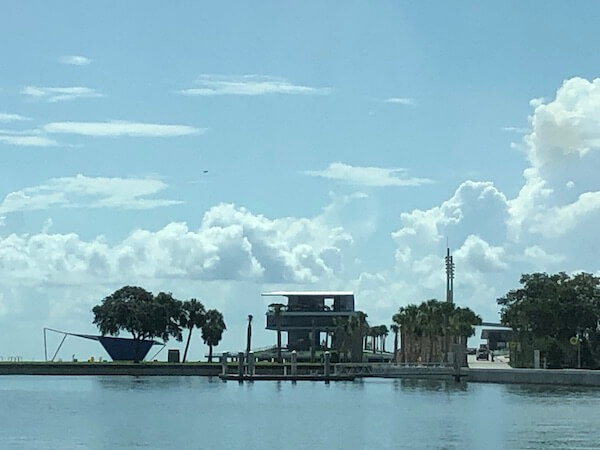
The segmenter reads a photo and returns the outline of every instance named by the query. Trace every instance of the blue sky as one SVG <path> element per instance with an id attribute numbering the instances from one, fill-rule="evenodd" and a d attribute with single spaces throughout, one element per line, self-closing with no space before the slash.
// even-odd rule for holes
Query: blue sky
<path id="1" fill-rule="evenodd" d="M 559 2 L 522 2 L 441 4 L 437 2 L 327 2 L 232 4 L 139 2 L 96 4 L 30 2 L 6 6 L 0 16 L 0 313 L 0 326 L 12 339 L 0 345 L 0 354 L 41 358 L 40 329 L 44 326 L 92 332 L 90 307 L 123 284 L 139 284 L 155 291 L 168 289 L 180 298 L 196 297 L 224 311 L 229 330 L 221 348 L 234 350 L 243 346 L 244 320 L 249 312 L 257 316 L 256 345 L 268 345 L 274 338 L 261 328 L 265 302 L 258 293 L 273 289 L 351 289 L 373 323 L 387 323 L 400 305 L 444 295 L 442 258 L 447 237 L 457 262 L 457 302 L 472 307 L 487 320 L 497 319 L 496 298 L 515 286 L 522 271 L 598 271 L 595 231 L 600 205 L 597 176 L 600 141 L 600 96 L 597 5 Z M 192 357 L 205 351 L 198 341 Z"/>

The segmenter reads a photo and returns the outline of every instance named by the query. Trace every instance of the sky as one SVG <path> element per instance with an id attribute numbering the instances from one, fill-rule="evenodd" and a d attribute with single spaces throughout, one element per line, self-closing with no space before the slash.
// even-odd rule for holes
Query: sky
<path id="1" fill-rule="evenodd" d="M 598 274 L 600 195 L 600 54 L 597 50 L 599 4 L 550 1 L 464 2 L 260 2 L 172 2 L 144 1 L 91 3 L 30 1 L 5 4 L 0 15 L 0 325 L 0 358 L 44 359 L 42 328 L 95 333 L 91 308 L 122 285 L 138 285 L 154 292 L 166 291 L 183 300 L 195 297 L 224 313 L 227 330 L 217 351 L 236 351 L 245 347 L 246 316 L 254 314 L 253 347 L 274 345 L 275 333 L 264 329 L 266 307 L 272 300 L 259 294 L 275 290 L 351 290 L 371 324 L 389 324 L 400 306 L 445 296 L 444 254 L 447 242 L 456 263 L 455 303 L 472 308 L 486 321 L 499 321 L 496 299 L 517 286 L 521 273 L 583 271 Z M 69 340 L 58 358 L 107 356 L 93 344 Z M 192 341 L 190 357 L 197 360 L 207 352 L 198 334 Z M 51 337 L 50 348 L 55 349 L 60 337 Z M 183 348 L 171 340 L 168 348 Z"/>

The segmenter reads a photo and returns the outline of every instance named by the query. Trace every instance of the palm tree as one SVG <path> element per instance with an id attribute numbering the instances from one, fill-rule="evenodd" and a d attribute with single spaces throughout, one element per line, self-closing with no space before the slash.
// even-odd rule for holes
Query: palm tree
<path id="1" fill-rule="evenodd" d="M 467 338 L 474 334 L 473 326 L 482 324 L 481 318 L 469 308 L 457 307 L 453 312 L 449 320 L 449 327 L 453 335 L 457 337 L 460 343 L 466 342 Z"/>
<path id="2" fill-rule="evenodd" d="M 376 339 L 378 335 L 378 329 L 376 326 L 372 326 L 374 327 L 370 327 L 367 331 L 367 333 L 371 338 L 371 347 L 372 353 L 376 353 Z"/>
<path id="3" fill-rule="evenodd" d="M 251 350 L 252 327 L 251 323 L 253 319 L 253 315 L 249 314 L 248 317 L 247 337 L 246 356 L 247 358 Z"/>
<path id="4" fill-rule="evenodd" d="M 346 318 L 342 318 L 338 317 L 334 319 L 334 329 L 332 339 L 332 346 L 336 349 L 341 361 L 341 356 L 344 355 L 344 361 L 347 361 L 348 357 L 347 358 L 349 347 L 349 320 Z"/>
<path id="5" fill-rule="evenodd" d="M 395 321 L 400 327 L 401 358 L 402 362 L 408 362 L 409 359 L 416 360 L 418 355 L 414 354 L 415 346 L 415 340 L 422 336 L 422 323 L 421 312 L 418 306 L 413 304 L 412 304 L 399 308 L 399 312 L 395 316 Z"/>
<path id="6" fill-rule="evenodd" d="M 223 332 L 227 329 L 222 315 L 218 310 L 212 309 L 206 312 L 205 319 L 206 319 L 202 327 L 202 338 L 205 344 L 209 346 L 209 351 L 208 362 L 212 362 L 213 346 L 217 346 L 221 339 Z"/>
<path id="7" fill-rule="evenodd" d="M 473 326 L 481 323 L 481 319 L 471 309 L 457 307 L 453 304 L 432 299 L 418 305 L 410 305 L 400 308 L 399 312 L 393 316 L 393 321 L 400 326 L 401 348 L 402 358 L 405 362 L 409 360 L 413 361 L 422 358 L 426 361 L 438 361 L 440 356 L 444 359 L 448 351 L 450 342 L 466 343 L 466 338 L 474 333 Z"/>
<path id="8" fill-rule="evenodd" d="M 400 329 L 399 324 L 395 323 L 390 326 L 390 328 L 394 334 L 394 345 L 393 362 L 397 364 L 398 343 L 398 336 Z M 394 315 L 395 319 L 396 315 Z"/>
<path id="9" fill-rule="evenodd" d="M 369 333 L 369 326 L 367 322 L 367 314 L 361 311 L 357 311 L 355 315 L 350 318 L 349 325 L 349 331 L 351 351 L 351 357 L 353 362 L 361 362 L 363 357 L 363 351 L 362 346 L 364 337 Z"/>
<path id="10" fill-rule="evenodd" d="M 182 362 L 185 364 L 192 333 L 194 327 L 198 328 L 202 328 L 206 320 L 206 312 L 202 303 L 194 298 L 193 298 L 188 301 L 183 302 L 182 307 L 182 314 L 180 322 L 182 327 L 188 328 L 188 336 L 185 348 Z"/>
<path id="11" fill-rule="evenodd" d="M 282 309 L 285 305 L 278 303 L 274 303 L 268 306 L 273 310 L 274 316 L 277 332 L 277 362 L 282 362 L 282 358 L 281 329 L 281 315 Z"/>
<path id="12" fill-rule="evenodd" d="M 382 347 L 381 349 L 382 353 L 385 353 L 385 342 L 387 337 L 389 333 L 389 331 L 386 325 L 380 325 L 380 338 L 382 343 Z"/>

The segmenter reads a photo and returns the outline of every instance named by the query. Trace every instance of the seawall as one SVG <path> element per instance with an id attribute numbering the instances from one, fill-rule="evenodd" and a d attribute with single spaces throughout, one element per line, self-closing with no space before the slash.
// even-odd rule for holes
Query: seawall
<path id="1" fill-rule="evenodd" d="M 166 363 L 104 363 L 66 362 L 54 363 L 32 362 L 0 362 L 0 375 L 44 375 L 67 376 L 219 376 L 223 370 L 221 364 L 195 363 L 178 364 Z M 559 385 L 600 387 L 600 370 L 570 369 L 551 370 L 547 369 L 497 369 L 471 368 L 461 370 L 461 376 L 469 382 L 488 383 Z M 401 367 L 386 365 L 386 371 L 381 365 L 379 370 L 374 370 L 369 373 L 354 373 L 359 377 L 441 379 L 454 379 L 454 372 L 451 368 Z M 284 371 L 283 365 L 271 364 L 256 364 L 256 373 L 264 375 L 282 375 Z M 322 373 L 324 367 L 319 364 L 298 364 L 298 374 L 313 374 Z M 232 363 L 228 364 L 228 373 L 237 373 L 237 364 Z M 291 373 L 289 364 L 286 364 L 287 368 L 286 373 Z"/>
<path id="2" fill-rule="evenodd" d="M 469 369 L 465 371 L 468 375 L 466 379 L 470 382 L 494 383 L 515 384 L 531 384 L 554 385 L 587 386 L 600 387 L 600 370 L 570 369 L 478 369 Z"/>
<path id="3" fill-rule="evenodd" d="M 0 367 L 0 375 L 44 375 L 67 376 L 219 376 L 223 370 L 221 364 L 217 363 L 210 364 L 206 363 L 157 363 L 153 362 L 141 363 L 114 363 L 108 362 L 104 363 L 68 362 L 1 362 Z M 282 365 L 266 364 L 256 364 L 256 374 L 284 374 L 284 369 Z M 317 364 L 298 364 L 298 374 L 308 374 L 322 371 L 322 366 Z M 228 366 L 228 373 L 237 373 L 237 364 L 231 362 Z M 288 363 L 287 370 L 289 374 L 290 368 Z"/>

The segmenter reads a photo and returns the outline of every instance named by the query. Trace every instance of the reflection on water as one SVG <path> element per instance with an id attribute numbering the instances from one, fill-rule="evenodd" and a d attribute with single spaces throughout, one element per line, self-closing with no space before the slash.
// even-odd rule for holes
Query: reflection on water
<path id="1" fill-rule="evenodd" d="M 459 449 L 509 449 L 598 448 L 599 433 L 600 389 L 465 383 L 457 383 L 451 380 L 373 379 L 325 384 L 321 382 L 283 382 L 225 383 L 216 378 L 186 377 L 1 377 L 0 382 L 0 448 L 146 448 L 169 449 L 199 448 L 296 449 L 415 449 L 436 448 Z"/>
<path id="2" fill-rule="evenodd" d="M 600 396 L 600 388 L 576 386 L 558 386 L 536 385 L 522 385 L 515 384 L 506 386 L 506 392 L 520 396 L 531 397 L 558 398 L 562 397 L 575 398 L 589 398 L 591 393 L 594 393 Z"/>
<path id="3" fill-rule="evenodd" d="M 445 392 L 463 392 L 467 390 L 467 384 L 465 381 L 457 382 L 453 380 L 417 379 L 408 378 L 403 379 L 396 379 L 392 380 L 394 386 L 398 389 L 405 391 L 422 392 L 422 391 Z"/>

